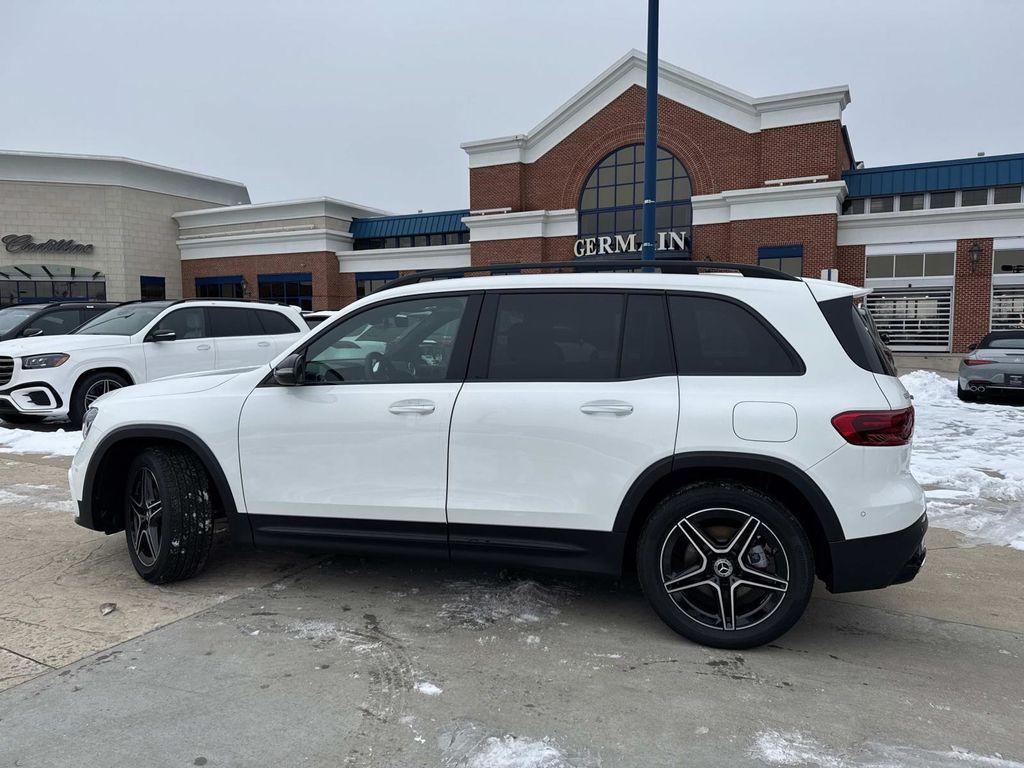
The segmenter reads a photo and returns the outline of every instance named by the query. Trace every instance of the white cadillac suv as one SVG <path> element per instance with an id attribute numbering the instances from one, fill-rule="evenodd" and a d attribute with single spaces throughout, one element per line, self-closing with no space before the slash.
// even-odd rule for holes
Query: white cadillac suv
<path id="1" fill-rule="evenodd" d="M 74 427 L 80 425 L 85 411 L 97 397 L 113 390 L 168 376 L 266 363 L 309 330 L 298 308 L 272 304 L 208 300 L 130 302 L 113 308 L 86 323 L 70 334 L 33 337 L 0 342 L 0 419 L 15 424 L 37 422 L 49 417 L 67 417 Z"/>
<path id="2" fill-rule="evenodd" d="M 240 543 L 345 552 L 426 555 L 448 560 L 617 574 L 634 567 L 654 610 L 678 633 L 707 645 L 739 649 L 772 641 L 792 626 L 805 609 L 816 574 L 835 592 L 877 588 L 912 579 L 924 561 L 925 497 L 908 470 L 914 408 L 854 303 L 865 289 L 794 277 L 756 266 L 654 261 L 643 272 L 616 272 L 637 262 L 516 265 L 516 269 L 571 269 L 575 272 L 447 278 L 445 272 L 418 274 L 355 302 L 267 364 L 250 371 L 179 378 L 120 390 L 97 400 L 85 415 L 85 438 L 69 473 L 79 524 L 108 534 L 125 530 L 130 559 L 141 576 L 155 584 L 190 577 L 202 568 L 210 550 L 214 517 L 225 516 L 233 539 Z"/>

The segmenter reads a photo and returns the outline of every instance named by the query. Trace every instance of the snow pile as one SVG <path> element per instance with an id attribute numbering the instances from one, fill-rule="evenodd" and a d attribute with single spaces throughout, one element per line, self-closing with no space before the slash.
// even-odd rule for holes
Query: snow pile
<path id="1" fill-rule="evenodd" d="M 900 378 L 904 385 L 914 396 L 916 419 L 911 468 L 916 479 L 926 489 L 930 522 L 937 526 L 959 531 L 978 543 L 1007 544 L 1024 550 L 1024 408 L 988 403 L 964 403 L 956 397 L 956 382 L 929 371 L 915 371 Z"/>
<path id="2" fill-rule="evenodd" d="M 511 735 L 495 735 L 480 724 L 470 721 L 460 721 L 440 736 L 438 742 L 444 754 L 443 765 L 447 768 L 597 768 L 598 762 L 586 757 L 569 757 L 547 740 L 537 740 Z"/>
<path id="3" fill-rule="evenodd" d="M 51 456 L 74 456 L 82 441 L 81 432 L 67 432 L 61 428 L 55 431 L 41 431 L 26 429 L 0 427 L 0 453 L 39 453 Z"/>
<path id="4" fill-rule="evenodd" d="M 532 580 L 481 580 L 477 581 L 452 581 L 444 584 L 444 588 L 454 593 L 453 598 L 443 603 L 438 616 L 449 625 L 472 629 L 479 629 L 504 621 L 519 624 L 531 624 L 540 622 L 558 615 L 559 605 L 575 597 L 577 592 L 567 587 L 558 585 L 544 585 Z"/>
<path id="5" fill-rule="evenodd" d="M 422 694 L 429 696 L 439 696 L 444 690 L 432 683 L 428 682 L 419 682 L 414 685 L 415 690 Z"/>
<path id="6" fill-rule="evenodd" d="M 793 766 L 813 766 L 817 768 L 1024 768 L 1024 764 L 998 755 L 990 756 L 976 754 L 954 747 L 947 751 L 938 751 L 906 746 L 896 746 L 873 743 L 860 744 L 852 754 L 840 753 L 822 743 L 798 733 L 782 733 L 774 731 L 764 731 L 757 734 L 749 751 L 750 757 L 770 765 Z"/>

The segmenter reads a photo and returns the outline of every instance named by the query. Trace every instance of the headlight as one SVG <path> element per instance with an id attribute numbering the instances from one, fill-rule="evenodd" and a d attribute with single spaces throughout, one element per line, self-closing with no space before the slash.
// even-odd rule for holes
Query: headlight
<path id="1" fill-rule="evenodd" d="M 54 353 L 50 354 L 35 355 L 22 358 L 22 369 L 37 369 L 52 368 L 60 366 L 69 359 L 69 355 L 65 353 Z"/>
<path id="2" fill-rule="evenodd" d="M 83 417 L 82 428 L 82 436 L 83 440 L 87 438 L 91 427 L 98 413 L 98 408 L 94 407 L 90 407 L 86 411 Z"/>

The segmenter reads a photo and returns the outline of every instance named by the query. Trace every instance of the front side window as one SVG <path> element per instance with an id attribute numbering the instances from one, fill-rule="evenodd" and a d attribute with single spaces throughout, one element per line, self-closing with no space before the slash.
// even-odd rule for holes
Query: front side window
<path id="1" fill-rule="evenodd" d="M 81 312 L 76 309 L 67 309 L 54 311 L 43 314 L 28 324 L 23 332 L 37 329 L 42 331 L 42 335 L 54 335 L 69 334 L 81 324 Z"/>
<path id="2" fill-rule="evenodd" d="M 796 355 L 763 321 L 742 305 L 721 299 L 697 296 L 669 296 L 669 303 L 672 331 L 679 375 L 798 375 L 803 373 L 803 366 Z"/>
<path id="3" fill-rule="evenodd" d="M 190 307 L 174 310 L 162 318 L 153 331 L 169 330 L 175 332 L 175 340 L 188 340 L 204 338 L 210 335 L 207 331 L 205 310 L 201 307 Z"/>
<path id="4" fill-rule="evenodd" d="M 147 303 L 127 305 L 112 309 L 96 317 L 74 332 L 79 334 L 116 335 L 132 335 L 140 331 L 163 311 L 166 309 L 166 304 Z"/>
<path id="5" fill-rule="evenodd" d="M 448 381 L 456 338 L 468 299 L 463 296 L 438 296 L 391 303 L 369 308 L 336 324 L 309 345 L 306 351 L 306 384 L 342 384 Z"/>
<path id="6" fill-rule="evenodd" d="M 642 241 L 642 215 L 644 171 L 645 165 L 643 144 L 622 147 L 608 155 L 592 171 L 585 182 L 579 201 L 579 237 L 585 240 L 593 238 L 596 244 L 589 256 L 626 250 L 620 245 L 631 243 L 638 252 Z M 664 250 L 678 250 L 679 240 L 669 237 L 667 233 L 675 233 L 681 239 L 689 240 L 692 214 L 690 200 L 692 193 L 691 181 L 683 164 L 667 150 L 657 149 L 656 215 L 655 229 L 659 234 L 658 248 L 664 243 Z M 609 238 L 602 249 L 600 237 Z"/>
<path id="7" fill-rule="evenodd" d="M 620 339 L 625 295 L 613 293 L 546 293 L 506 293 L 499 297 L 494 331 L 489 356 L 488 379 L 506 381 L 597 381 L 614 379 L 618 376 Z"/>

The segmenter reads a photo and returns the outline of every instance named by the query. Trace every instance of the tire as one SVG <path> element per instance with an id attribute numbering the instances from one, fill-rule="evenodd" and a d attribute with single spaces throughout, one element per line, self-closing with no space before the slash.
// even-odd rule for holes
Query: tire
<path id="1" fill-rule="evenodd" d="M 122 375 L 114 372 L 98 371 L 84 375 L 76 384 L 70 400 L 68 417 L 73 428 L 81 428 L 84 415 L 93 400 L 101 394 L 130 385 L 129 381 Z"/>
<path id="2" fill-rule="evenodd" d="M 131 560 L 140 577 L 152 583 L 161 584 L 190 578 L 205 567 L 213 540 L 213 510 L 210 500 L 208 475 L 197 457 L 186 449 L 174 447 L 152 447 L 137 456 L 130 467 L 124 495 L 125 534 Z"/>
<path id="3" fill-rule="evenodd" d="M 808 536 L 796 518 L 779 501 L 755 489 L 728 482 L 702 482 L 680 488 L 659 502 L 647 520 L 638 542 L 637 558 L 639 581 L 654 610 L 670 628 L 692 641 L 717 648 L 744 649 L 772 642 L 791 628 L 802 615 L 810 598 L 815 573 L 812 549 Z M 735 599 L 729 611 L 729 595 Z"/>
<path id="4" fill-rule="evenodd" d="M 957 388 L 957 396 L 961 401 L 968 402 L 973 402 L 977 400 L 975 393 L 962 389 L 958 381 Z"/>
<path id="5" fill-rule="evenodd" d="M 28 414 L 9 413 L 0 415 L 0 419 L 9 424 L 16 425 L 29 425 L 42 423 L 45 419 L 45 416 L 39 416 Z"/>

